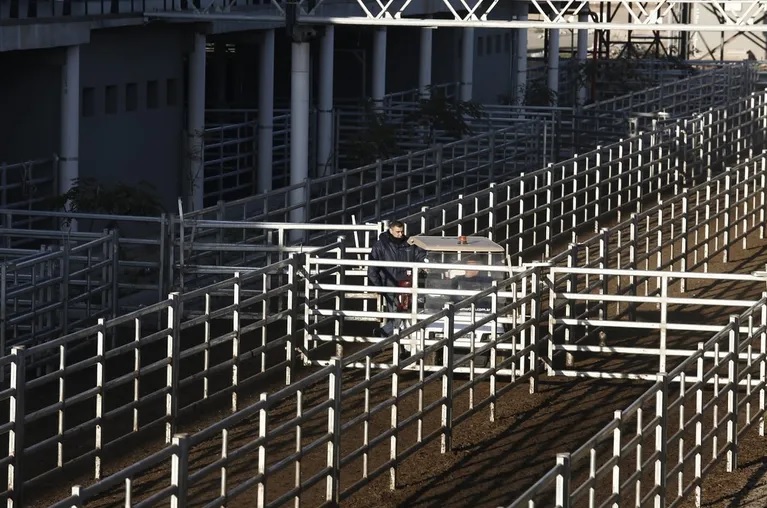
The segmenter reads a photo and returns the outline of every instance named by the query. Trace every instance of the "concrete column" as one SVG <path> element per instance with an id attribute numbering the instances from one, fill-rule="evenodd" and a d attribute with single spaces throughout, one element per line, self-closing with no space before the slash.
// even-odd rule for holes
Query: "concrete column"
<path id="1" fill-rule="evenodd" d="M 333 79 L 334 67 L 334 29 L 333 25 L 327 25 L 320 42 L 319 83 L 318 112 L 317 172 L 317 176 L 333 172 L 334 167 L 333 160 L 333 141 L 334 137 L 333 118 L 333 91 L 334 83 Z"/>
<path id="2" fill-rule="evenodd" d="M 59 193 L 64 194 L 70 190 L 79 175 L 80 85 L 80 46 L 70 46 L 65 49 L 65 59 L 61 71 L 61 117 L 59 167 Z"/>
<path id="3" fill-rule="evenodd" d="M 387 34 L 386 28 L 377 28 L 374 30 L 373 43 L 372 98 L 376 105 L 382 105 L 383 99 L 386 92 L 386 56 Z"/>
<path id="4" fill-rule="evenodd" d="M 468 101 L 472 100 L 473 94 L 474 48 L 475 38 L 474 28 L 464 28 L 462 37 L 461 80 L 461 86 L 460 99 L 464 101 Z"/>
<path id="5" fill-rule="evenodd" d="M 193 48 L 189 56 L 188 83 L 188 123 L 187 127 L 188 135 L 188 173 L 185 179 L 186 201 L 187 210 L 197 210 L 203 207 L 204 151 L 205 105 L 205 78 L 206 56 L 206 34 L 194 33 Z"/>
<path id="6" fill-rule="evenodd" d="M 524 28 L 516 29 L 516 37 L 517 42 L 515 50 L 516 62 L 516 75 L 514 95 L 516 104 L 524 104 L 525 96 L 525 91 L 527 87 L 528 47 L 528 29 Z M 523 2 L 519 4 L 519 9 L 517 19 L 525 22 L 528 18 L 528 4 Z"/>
<path id="7" fill-rule="evenodd" d="M 275 49 L 275 33 L 274 28 L 263 32 L 261 36 L 259 62 L 259 96 L 258 119 L 258 192 L 265 192 L 272 189 L 273 179 L 273 130 L 274 108 L 274 71 Z"/>
<path id="8" fill-rule="evenodd" d="M 290 152 L 290 185 L 303 185 L 308 176 L 309 152 L 309 108 L 310 86 L 310 42 L 292 42 L 291 82 L 291 129 Z M 309 197 L 304 195 L 304 186 L 291 191 L 290 204 L 298 208 L 290 211 L 290 221 L 294 223 L 303 223 L 307 221 L 304 204 Z"/>
<path id="9" fill-rule="evenodd" d="M 553 92 L 552 105 L 556 105 L 558 102 L 559 84 L 559 65 L 560 57 L 559 53 L 560 45 L 560 29 L 549 29 L 548 61 L 547 68 L 547 87 Z"/>
<path id="10" fill-rule="evenodd" d="M 586 64 L 588 55 L 588 29 L 579 29 L 577 33 L 577 60 L 580 70 Z M 577 91 L 577 101 L 578 105 L 585 105 L 587 98 L 587 88 L 585 83 L 582 82 Z M 589 22 L 589 16 L 587 12 L 580 12 L 578 16 L 578 22 Z"/>
<path id="11" fill-rule="evenodd" d="M 432 56 L 433 32 L 433 28 L 420 28 L 420 50 L 419 73 L 419 88 L 421 91 L 421 96 L 427 98 L 430 94 L 429 88 L 432 83 Z"/>

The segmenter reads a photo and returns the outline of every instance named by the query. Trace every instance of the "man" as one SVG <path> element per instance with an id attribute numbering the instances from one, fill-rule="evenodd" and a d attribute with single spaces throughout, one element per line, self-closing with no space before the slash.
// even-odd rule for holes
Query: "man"
<path id="1" fill-rule="evenodd" d="M 408 245 L 404 230 L 404 223 L 398 220 L 394 220 L 389 223 L 388 231 L 382 233 L 372 247 L 369 259 L 373 261 L 390 261 L 419 263 L 424 261 L 426 257 L 426 251 L 414 245 Z M 410 279 L 406 267 L 382 267 L 371 265 L 368 269 L 368 277 L 372 285 L 398 287 L 400 281 Z M 401 319 L 390 319 L 384 326 L 374 330 L 374 335 L 381 337 L 387 337 L 400 327 Z M 398 312 L 396 295 L 392 293 L 384 293 L 387 312 Z"/>

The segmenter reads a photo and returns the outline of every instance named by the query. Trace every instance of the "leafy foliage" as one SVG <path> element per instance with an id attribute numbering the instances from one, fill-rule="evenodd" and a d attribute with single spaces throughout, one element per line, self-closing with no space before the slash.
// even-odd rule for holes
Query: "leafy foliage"
<path id="1" fill-rule="evenodd" d="M 365 114 L 366 122 L 356 138 L 349 145 L 346 152 L 354 164 L 361 165 L 371 164 L 377 160 L 384 160 L 400 155 L 403 151 L 399 145 L 399 139 L 421 139 L 424 144 L 434 144 L 438 137 L 453 140 L 472 134 L 471 120 L 481 118 L 485 115 L 481 105 L 470 101 L 464 101 L 449 96 L 441 89 L 432 89 L 429 97 L 420 99 L 415 109 L 405 112 L 401 117 L 394 117 L 395 111 L 385 112 L 375 109 L 371 102 L 367 103 Z"/>
<path id="2" fill-rule="evenodd" d="M 100 183 L 96 178 L 89 177 L 75 179 L 69 191 L 55 198 L 53 206 L 72 213 L 80 212 L 91 213 L 99 213 L 115 215 L 152 216 L 158 215 L 164 211 L 156 194 L 154 187 L 148 183 L 143 181 L 136 186 L 131 186 L 120 183 L 110 186 Z"/>

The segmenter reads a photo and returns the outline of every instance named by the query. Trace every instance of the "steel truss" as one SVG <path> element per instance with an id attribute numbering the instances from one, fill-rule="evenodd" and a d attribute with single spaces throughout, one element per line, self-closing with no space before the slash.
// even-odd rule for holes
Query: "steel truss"
<path id="1" fill-rule="evenodd" d="M 767 26 L 763 23 L 767 9 L 767 0 L 745 0 L 736 4 L 706 0 L 669 1 L 604 0 L 599 3 L 602 15 L 579 20 L 577 13 L 594 12 L 589 5 L 596 3 L 583 0 L 554 1 L 548 0 L 529 0 L 529 19 L 503 19 L 510 17 L 507 10 L 496 9 L 499 0 L 443 0 L 440 6 L 447 16 L 439 19 L 431 17 L 434 13 L 425 11 L 420 2 L 409 0 L 356 0 L 341 4 L 330 4 L 321 0 L 300 0 L 296 2 L 272 0 L 270 5 L 252 6 L 248 0 L 231 0 L 227 2 L 212 1 L 205 8 L 186 11 L 145 13 L 146 20 L 281 22 L 292 18 L 303 24 L 365 25 L 431 27 L 526 28 L 592 29 L 601 30 L 667 31 L 766 32 Z M 714 13 L 719 22 L 715 24 L 696 23 L 688 13 L 700 7 Z M 616 12 L 622 12 L 620 21 L 615 19 Z"/>

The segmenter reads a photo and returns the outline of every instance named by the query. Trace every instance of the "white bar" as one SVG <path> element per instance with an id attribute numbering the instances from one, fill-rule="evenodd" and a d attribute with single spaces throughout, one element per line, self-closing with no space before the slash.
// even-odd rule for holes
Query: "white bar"
<path id="1" fill-rule="evenodd" d="M 206 34 L 195 32 L 193 36 L 193 47 L 189 56 L 188 109 L 188 123 L 187 127 L 188 145 L 187 161 L 188 167 L 188 173 L 184 183 L 187 210 L 199 210 L 203 208 L 204 159 L 203 155 L 204 145 L 203 135 L 205 127 L 205 96 Z"/>
<path id="2" fill-rule="evenodd" d="M 292 42 L 291 81 L 291 125 L 290 148 L 290 185 L 302 185 L 308 177 L 309 151 L 309 107 L 310 85 L 310 44 L 306 42 Z M 291 222 L 296 223 L 306 222 L 305 207 L 306 200 L 310 196 L 304 196 L 306 190 L 302 187 L 291 191 L 290 198 L 290 204 L 296 208 L 290 211 Z"/>

